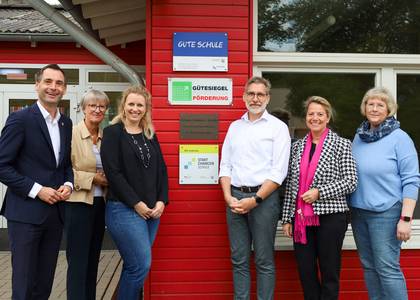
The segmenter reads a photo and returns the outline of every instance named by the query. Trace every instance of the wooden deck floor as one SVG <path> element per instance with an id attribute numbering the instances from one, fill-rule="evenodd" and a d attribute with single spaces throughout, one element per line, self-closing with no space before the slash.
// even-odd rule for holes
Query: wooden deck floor
<path id="1" fill-rule="evenodd" d="M 96 299 L 111 300 L 117 285 L 121 271 L 122 265 L 121 259 L 117 251 L 109 250 L 102 250 L 98 269 L 97 286 L 97 294 Z M 61 251 L 59 254 L 52 293 L 50 297 L 51 300 L 55 300 L 66 299 L 66 276 L 67 264 L 65 256 L 65 252 Z M 10 252 L 0 252 L 0 299 L 11 299 L 11 259 Z"/>

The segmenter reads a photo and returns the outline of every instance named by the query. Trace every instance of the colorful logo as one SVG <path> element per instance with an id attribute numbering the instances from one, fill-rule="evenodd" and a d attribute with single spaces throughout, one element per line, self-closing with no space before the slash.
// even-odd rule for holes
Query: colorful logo
<path id="1" fill-rule="evenodd" d="M 192 82 L 173 81 L 175 82 L 172 82 L 172 97 L 173 101 L 192 101 Z"/>

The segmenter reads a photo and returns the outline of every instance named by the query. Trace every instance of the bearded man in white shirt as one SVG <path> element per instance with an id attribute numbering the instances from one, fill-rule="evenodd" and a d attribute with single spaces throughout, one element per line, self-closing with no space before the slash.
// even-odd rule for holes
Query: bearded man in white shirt
<path id="1" fill-rule="evenodd" d="M 290 137 L 287 125 L 266 111 L 266 107 L 269 102 L 271 85 L 269 81 L 261 77 L 253 77 L 246 83 L 243 98 L 247 111 L 240 119 L 233 122 L 230 126 L 223 144 L 219 177 L 227 207 L 226 212 L 230 243 L 234 286 L 234 299 L 240 300 L 250 299 L 250 264 L 251 248 L 254 250 L 257 275 L 257 298 L 261 300 L 274 299 L 275 277 L 274 242 L 280 208 L 278 188 L 286 177 L 290 152 Z"/>

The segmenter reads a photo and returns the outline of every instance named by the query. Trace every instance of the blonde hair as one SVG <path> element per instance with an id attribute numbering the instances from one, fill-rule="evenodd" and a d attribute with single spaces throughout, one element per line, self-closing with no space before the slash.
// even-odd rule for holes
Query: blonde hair
<path id="1" fill-rule="evenodd" d="M 388 112 L 388 117 L 396 114 L 398 107 L 398 106 L 393 96 L 389 90 L 383 87 L 375 87 L 373 88 L 368 90 L 365 94 L 362 100 L 360 107 L 361 114 L 366 117 L 366 105 L 368 101 L 369 100 L 375 98 L 379 99 L 384 102 L 386 103 Z"/>
<path id="2" fill-rule="evenodd" d="M 311 96 L 304 102 L 304 106 L 305 114 L 307 113 L 309 105 L 312 103 L 315 103 L 321 105 L 325 110 L 329 119 L 332 121 L 334 117 L 334 111 L 331 105 L 328 100 L 322 97 L 318 96 Z"/>
<path id="3" fill-rule="evenodd" d="M 144 97 L 146 106 L 146 110 L 145 114 L 141 120 L 139 126 L 143 131 L 144 135 L 149 139 L 153 138 L 155 132 L 151 116 L 152 110 L 151 95 L 149 91 L 145 87 L 139 86 L 131 86 L 123 91 L 122 97 L 120 101 L 118 109 L 118 113 L 111 122 L 111 124 L 115 124 L 121 122 L 125 124 L 126 117 L 124 112 L 124 108 L 126 103 L 127 97 L 131 94 L 135 94 L 140 95 Z"/>

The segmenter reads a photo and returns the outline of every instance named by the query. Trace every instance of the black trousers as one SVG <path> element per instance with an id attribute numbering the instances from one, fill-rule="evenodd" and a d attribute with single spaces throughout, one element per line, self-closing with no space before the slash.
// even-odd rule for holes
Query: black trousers
<path id="1" fill-rule="evenodd" d="M 66 255 L 68 264 L 67 279 L 67 300 L 95 300 L 96 296 L 96 283 L 98 266 L 105 227 L 104 215 L 105 209 L 104 197 L 95 197 L 93 205 L 83 203 L 71 202 L 66 202 L 65 219 L 65 234 L 67 243 L 66 248 Z"/>
<path id="2" fill-rule="evenodd" d="M 57 205 L 51 205 L 48 218 L 41 224 L 34 224 L 22 223 L 8 220 L 8 232 L 12 258 L 12 299 L 17 300 L 24 300 L 28 299 L 39 300 L 47 300 L 50 295 L 53 283 L 63 226 Z"/>
<path id="3" fill-rule="evenodd" d="M 307 244 L 294 243 L 295 254 L 297 262 L 300 278 L 304 293 L 304 300 L 334 300 L 338 299 L 339 289 L 339 282 L 341 266 L 341 251 L 344 238 L 348 223 L 346 213 L 334 213 L 336 214 L 320 215 L 320 226 L 310 226 L 306 228 L 307 234 Z M 317 274 L 320 273 L 320 278 Z"/>

